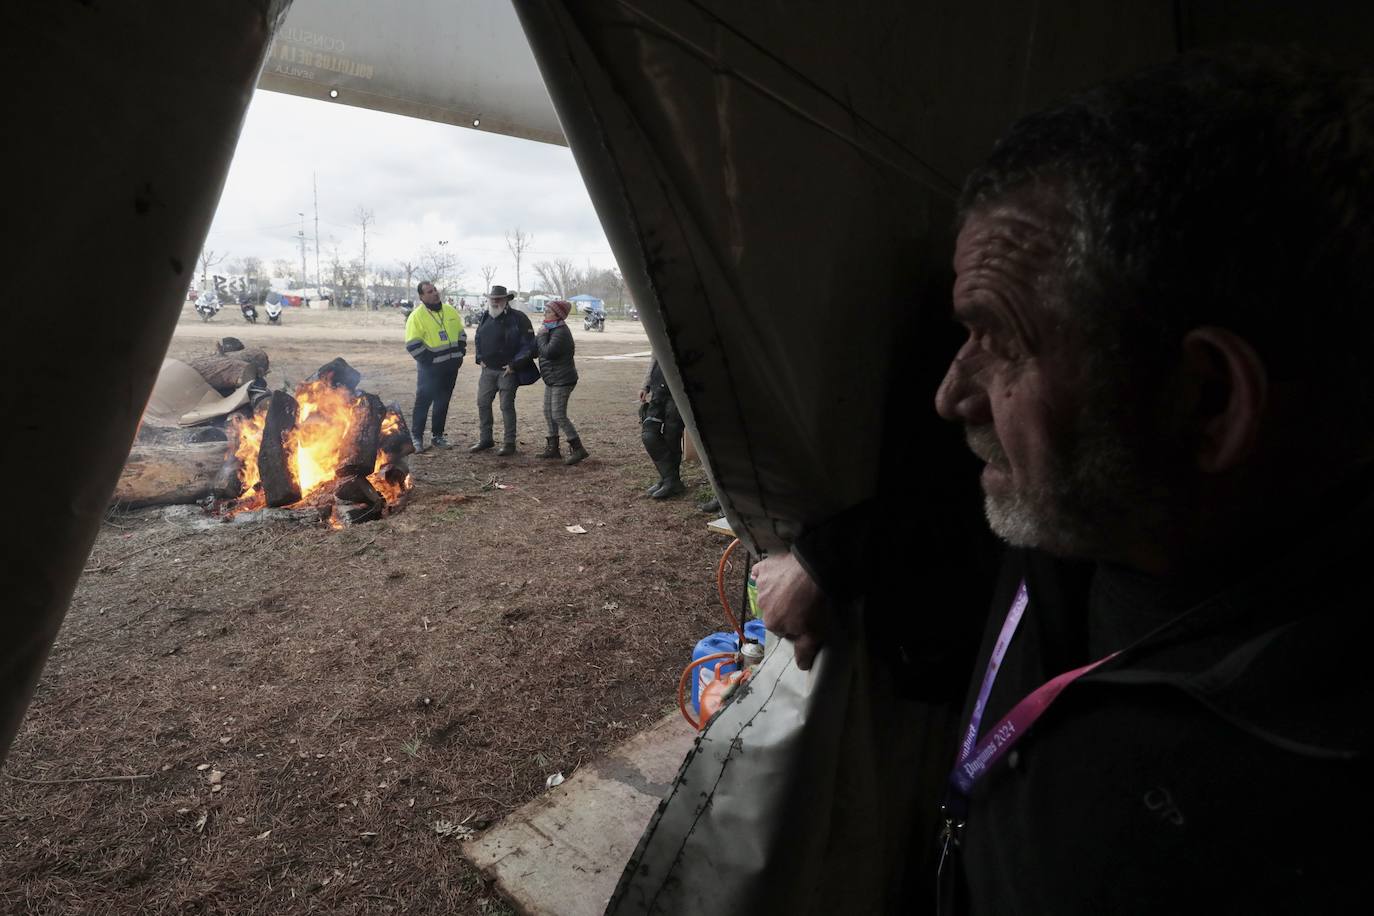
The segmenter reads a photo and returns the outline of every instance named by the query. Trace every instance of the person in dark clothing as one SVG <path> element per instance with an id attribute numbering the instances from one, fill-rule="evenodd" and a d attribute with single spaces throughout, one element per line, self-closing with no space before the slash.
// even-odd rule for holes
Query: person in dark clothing
<path id="1" fill-rule="evenodd" d="M 1374 671 L 1363 658 L 1374 632 L 1360 561 L 1374 550 L 1374 387 L 1368 380 L 1374 335 L 1374 80 L 1298 54 L 1250 49 L 1198 55 L 1092 90 L 1056 109 L 1022 118 L 966 183 L 954 256 L 954 317 L 968 332 L 935 396 L 938 415 L 959 425 L 978 460 L 988 527 L 1006 544 L 946 786 L 939 863 L 921 863 L 912 899 L 937 891 L 943 912 L 984 913 L 1329 912 L 1362 894 L 1367 845 L 1322 824 L 1330 811 L 1361 825 L 1372 812 Z M 815 549 L 858 538 L 871 547 L 899 537 L 872 505 L 800 539 L 791 554 L 756 566 L 760 604 L 771 629 L 793 638 L 803 666 L 824 646 L 830 614 L 862 581 Z"/>
<path id="2" fill-rule="evenodd" d="M 479 441 L 469 449 L 475 453 L 494 447 L 492 401 L 500 394 L 504 437 L 503 444 L 497 454 L 504 457 L 516 452 L 517 420 L 515 401 L 518 388 L 538 380 L 539 374 L 533 360 L 537 352 L 532 324 L 528 316 L 509 304 L 514 297 L 504 286 L 495 285 L 489 294 L 487 311 L 482 314 L 475 333 L 476 363 L 483 368 L 478 382 L 477 401 L 479 420 Z"/>
<path id="3" fill-rule="evenodd" d="M 417 385 L 411 431 L 413 442 L 417 452 L 423 452 L 427 415 L 433 410 L 432 443 L 438 448 L 449 448 L 449 443 L 445 435 L 447 415 L 454 387 L 466 350 L 466 336 L 461 317 L 452 307 L 442 303 L 438 291 L 432 283 L 422 282 L 416 287 L 423 307 L 412 310 L 406 321 L 406 348 L 417 362 Z"/>
<path id="4" fill-rule="evenodd" d="M 548 302 L 541 328 L 536 336 L 540 373 L 545 383 L 544 414 L 548 431 L 545 450 L 538 456 L 545 459 L 554 459 L 562 457 L 559 445 L 560 428 L 567 437 L 570 453 L 564 464 L 575 465 L 589 456 L 567 412 L 567 405 L 578 380 L 574 357 L 575 344 L 571 330 L 565 322 L 571 310 L 571 303 L 561 299 Z"/>
<path id="5" fill-rule="evenodd" d="M 660 475 L 659 480 L 647 489 L 647 495 L 655 499 L 666 499 L 685 493 L 685 487 L 680 478 L 680 466 L 682 458 L 682 441 L 685 425 L 669 390 L 657 359 L 652 359 L 639 395 L 642 442 Z"/>

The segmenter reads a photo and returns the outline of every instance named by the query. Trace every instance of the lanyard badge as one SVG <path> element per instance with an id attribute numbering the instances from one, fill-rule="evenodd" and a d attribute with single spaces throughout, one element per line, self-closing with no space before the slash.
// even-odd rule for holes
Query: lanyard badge
<path id="1" fill-rule="evenodd" d="M 961 828 L 967 809 L 967 801 L 974 784 L 1018 742 L 1069 684 L 1116 657 L 1119 651 L 1084 666 L 1062 673 L 1043 684 L 1020 701 L 979 740 L 978 735 L 990 692 L 1013 636 L 1028 605 L 1027 584 L 1022 580 L 994 647 L 960 747 L 956 765 L 950 777 L 951 794 L 947 824 Z"/>

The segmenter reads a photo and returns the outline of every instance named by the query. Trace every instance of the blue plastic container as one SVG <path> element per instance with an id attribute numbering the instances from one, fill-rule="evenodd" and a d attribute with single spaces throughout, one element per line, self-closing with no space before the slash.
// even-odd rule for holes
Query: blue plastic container
<path id="1" fill-rule="evenodd" d="M 699 641 L 693 651 L 692 656 L 693 661 L 712 654 L 723 652 L 736 652 L 740 649 L 737 635 L 732 631 L 712 633 Z M 700 692 L 702 684 L 702 669 L 707 670 L 713 679 L 716 664 L 724 660 L 717 660 L 700 665 L 693 673 L 691 680 L 691 701 L 694 712 L 700 715 Z M 766 631 L 762 621 L 752 620 L 746 622 L 744 628 L 746 637 L 764 643 Z M 720 666 L 720 673 L 724 675 L 736 671 L 738 666 L 730 661 Z"/>

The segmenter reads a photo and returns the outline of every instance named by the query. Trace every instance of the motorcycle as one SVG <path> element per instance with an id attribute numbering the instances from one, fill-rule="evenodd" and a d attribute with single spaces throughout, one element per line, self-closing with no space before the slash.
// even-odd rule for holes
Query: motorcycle
<path id="1" fill-rule="evenodd" d="M 195 303 L 195 311 L 199 314 L 203 321 L 207 322 L 216 315 L 220 309 L 220 305 L 218 299 L 212 295 L 207 294 L 199 297 Z"/>
<path id="2" fill-rule="evenodd" d="M 595 330 L 599 332 L 604 332 L 605 328 L 605 314 L 602 312 L 592 311 L 587 313 L 584 319 L 584 330 Z"/>
<path id="3" fill-rule="evenodd" d="M 255 324 L 257 319 L 257 309 L 250 299 L 240 299 L 239 303 L 242 315 L 245 321 L 251 324 Z"/>
<path id="4" fill-rule="evenodd" d="M 280 300 L 274 303 L 269 301 L 264 306 L 265 313 L 270 323 L 276 325 L 281 324 L 282 306 Z"/>

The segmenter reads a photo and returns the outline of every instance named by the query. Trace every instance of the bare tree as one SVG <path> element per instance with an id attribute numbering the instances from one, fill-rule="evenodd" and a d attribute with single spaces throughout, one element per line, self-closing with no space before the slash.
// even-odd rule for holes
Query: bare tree
<path id="1" fill-rule="evenodd" d="M 516 283 L 514 291 L 518 296 L 521 286 L 521 264 L 523 255 L 532 243 L 533 239 L 532 235 L 524 233 L 519 227 L 513 230 L 507 230 L 505 237 L 507 246 L 511 253 L 515 263 Z"/>
<path id="2" fill-rule="evenodd" d="M 495 265 L 486 264 L 479 268 L 484 280 L 483 294 L 489 292 L 498 269 Z"/>
<path id="3" fill-rule="evenodd" d="M 228 256 L 227 252 L 218 254 L 212 249 L 202 249 L 199 258 L 199 262 L 202 269 L 202 290 L 208 290 L 208 273 L 209 269 L 223 262 Z"/>
<path id="4" fill-rule="evenodd" d="M 272 265 L 272 276 L 276 278 L 288 279 L 292 277 L 295 267 L 289 259 L 279 258 L 273 260 Z"/>
<path id="5" fill-rule="evenodd" d="M 418 269 L 418 265 L 410 261 L 407 260 L 399 262 L 399 269 L 404 274 L 406 293 L 406 297 L 409 297 L 413 288 L 412 284 L 412 280 Z"/>
<path id="6" fill-rule="evenodd" d="M 543 289 L 562 299 L 574 294 L 584 281 L 584 276 L 570 260 L 559 259 L 552 262 L 544 261 L 534 263 L 533 268 Z"/>
<path id="7" fill-rule="evenodd" d="M 441 288 L 450 282 L 455 282 L 461 275 L 460 267 L 456 257 L 443 247 L 430 246 L 423 251 L 419 259 L 418 276 L 421 281 L 431 283 Z"/>
<path id="8" fill-rule="evenodd" d="M 355 222 L 361 227 L 362 235 L 361 267 L 364 307 L 370 307 L 368 303 L 367 264 L 367 234 L 368 226 L 374 222 L 374 212 L 360 205 L 356 209 L 354 213 Z"/>

